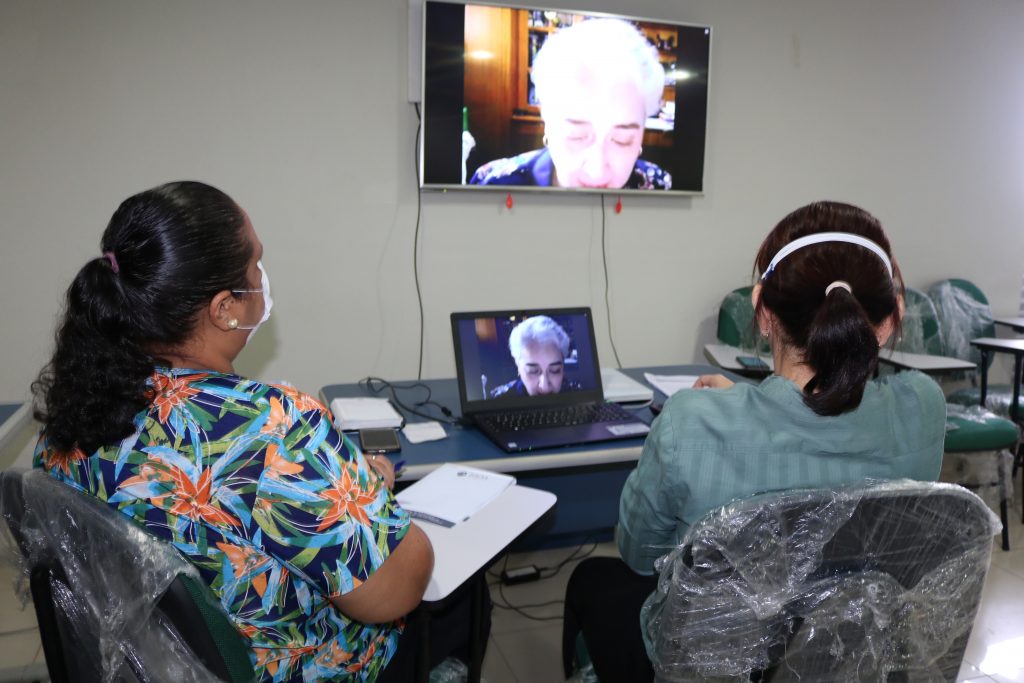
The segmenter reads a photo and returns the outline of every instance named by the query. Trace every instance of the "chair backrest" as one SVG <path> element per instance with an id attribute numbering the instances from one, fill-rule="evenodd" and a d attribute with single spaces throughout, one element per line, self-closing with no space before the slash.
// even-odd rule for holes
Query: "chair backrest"
<path id="1" fill-rule="evenodd" d="M 751 299 L 752 287 L 748 286 L 735 289 L 727 294 L 722 301 L 719 309 L 717 325 L 717 339 L 723 343 L 746 349 L 754 349 L 759 347 L 760 340 L 755 328 L 754 311 Z M 768 351 L 767 344 L 762 344 L 762 350 Z"/>
<path id="2" fill-rule="evenodd" d="M 910 287 L 905 287 L 905 311 L 901 326 L 901 332 L 900 337 L 896 344 L 896 349 L 904 352 L 937 355 L 944 355 L 944 346 L 935 306 L 931 300 L 924 292 Z"/>
<path id="3" fill-rule="evenodd" d="M 970 341 L 975 338 L 996 336 L 992 313 L 988 300 L 978 287 L 969 281 L 961 279 L 949 279 L 938 282 L 928 290 L 928 295 L 934 303 L 939 320 L 944 346 L 944 355 L 972 361 L 976 363 L 980 362 L 980 352 L 970 345 Z"/>
<path id="4" fill-rule="evenodd" d="M 255 678 L 248 647 L 191 564 L 168 543 L 149 534 L 123 514 L 39 470 L 25 471 L 7 470 L 0 473 L 0 509 L 25 564 L 51 682 L 145 681 L 179 683 L 217 680 L 235 683 Z"/>
<path id="5" fill-rule="evenodd" d="M 644 607 L 642 617 L 647 645 L 659 681 L 721 680 L 830 681 L 955 680 L 974 619 L 999 521 L 978 497 L 959 486 L 900 480 L 839 489 L 805 490 L 758 496 L 716 509 L 692 527 L 681 545 L 659 561 L 660 585 Z"/>

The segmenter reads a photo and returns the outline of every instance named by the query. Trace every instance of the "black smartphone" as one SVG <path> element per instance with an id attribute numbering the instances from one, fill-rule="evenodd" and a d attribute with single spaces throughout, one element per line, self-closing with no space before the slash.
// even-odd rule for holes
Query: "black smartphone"
<path id="1" fill-rule="evenodd" d="M 359 430 L 360 445 L 364 453 L 387 453 L 398 452 L 402 449 L 398 436 L 397 430 L 392 428 L 373 428 Z"/>
<path id="2" fill-rule="evenodd" d="M 737 356 L 736 361 L 745 369 L 752 370 L 769 371 L 771 367 L 761 359 L 755 356 Z"/>

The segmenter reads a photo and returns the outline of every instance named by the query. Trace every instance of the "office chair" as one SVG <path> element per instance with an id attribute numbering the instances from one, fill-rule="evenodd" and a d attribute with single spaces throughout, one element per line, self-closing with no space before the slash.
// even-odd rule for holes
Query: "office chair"
<path id="1" fill-rule="evenodd" d="M 909 353 L 943 355 L 943 341 L 934 304 L 924 292 L 910 287 L 905 287 L 905 310 L 901 325 L 901 333 L 895 345 L 896 350 Z"/>
<path id="2" fill-rule="evenodd" d="M 745 349 L 760 349 L 765 352 L 770 348 L 759 340 L 754 320 L 754 311 L 751 299 L 752 286 L 746 286 L 734 290 L 728 293 L 721 302 L 718 315 L 716 337 L 724 344 Z"/>
<path id="3" fill-rule="evenodd" d="M 976 285 L 964 279 L 949 279 L 938 282 L 930 288 L 928 294 L 935 304 L 944 340 L 945 355 L 980 363 L 981 355 L 979 350 L 969 344 L 972 339 L 996 336 L 991 308 L 986 296 Z M 1011 415 L 1012 386 L 1005 384 L 995 385 L 990 383 L 987 388 L 985 407 L 1003 417 Z M 964 405 L 980 405 L 980 390 L 974 386 L 951 393 L 947 398 L 949 402 Z M 994 358 L 994 354 L 989 356 L 989 366 Z"/>
<path id="4" fill-rule="evenodd" d="M 149 534 L 123 514 L 39 470 L 0 472 L 0 510 L 25 566 L 50 679 L 53 683 L 114 681 L 126 683 L 187 683 L 193 681 L 249 682 L 255 675 L 249 657 L 249 648 L 191 564 L 168 543 Z"/>
<path id="5" fill-rule="evenodd" d="M 732 681 L 854 681 L 955 680 L 978 606 L 998 521 L 979 497 L 956 485 L 900 480 L 836 489 L 801 490 L 751 497 L 711 512 L 690 528 L 682 544 L 658 561 L 659 585 L 643 608 L 641 622 L 657 681 L 727 680 Z"/>

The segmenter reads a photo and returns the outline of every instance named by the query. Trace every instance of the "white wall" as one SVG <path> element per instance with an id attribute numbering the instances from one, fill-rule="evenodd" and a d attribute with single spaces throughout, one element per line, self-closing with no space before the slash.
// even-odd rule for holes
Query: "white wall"
<path id="1" fill-rule="evenodd" d="M 315 391 L 325 383 L 355 380 L 370 373 L 403 380 L 417 373 L 418 316 L 411 261 L 417 201 L 412 159 L 417 118 L 407 101 L 406 0 L 274 2 L 270 1 L 4 0 L 0 4 L 0 302 L 5 362 L 0 367 L 0 399 L 21 399 L 47 355 L 62 293 L 84 260 L 98 256 L 98 239 L 117 203 L 130 194 L 171 179 L 197 178 L 220 186 L 248 210 L 264 243 L 276 303 L 272 320 L 238 360 L 239 371 Z M 953 274 L 975 280 L 989 295 L 997 312 L 1017 310 L 1024 249 L 1024 4 L 1016 0 L 754 0 L 669 2 L 650 0 L 562 0 L 563 6 L 709 24 L 714 27 L 706 196 L 690 199 L 626 198 L 621 216 L 608 211 L 607 232 L 614 338 L 623 364 L 692 362 L 713 333 L 716 305 L 725 291 L 749 282 L 751 262 L 760 240 L 784 213 L 810 200 L 832 197 L 864 205 L 886 224 L 909 284 L 921 287 Z M 504 194 L 423 194 L 419 270 L 426 316 L 424 376 L 453 375 L 448 315 L 452 310 L 539 305 L 592 305 L 604 364 L 613 362 L 605 324 L 599 198 L 517 195 L 513 210 L 504 209 Z"/>

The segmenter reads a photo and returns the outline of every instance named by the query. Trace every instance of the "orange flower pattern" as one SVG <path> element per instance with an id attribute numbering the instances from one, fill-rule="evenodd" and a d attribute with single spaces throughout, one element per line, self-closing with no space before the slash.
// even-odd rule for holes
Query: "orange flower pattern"
<path id="1" fill-rule="evenodd" d="M 35 465 L 101 499 L 172 543 L 193 562 L 250 644 L 258 681 L 375 681 L 397 648 L 401 624 L 366 625 L 351 621 L 327 599 L 361 585 L 382 563 L 404 536 L 410 520 L 353 445 L 331 423 L 330 414 L 317 400 L 293 388 L 262 383 L 227 374 L 163 369 L 151 378 L 151 406 L 136 418 L 136 437 L 87 453 L 61 453 L 49 448 L 44 435 L 36 448 Z"/>

